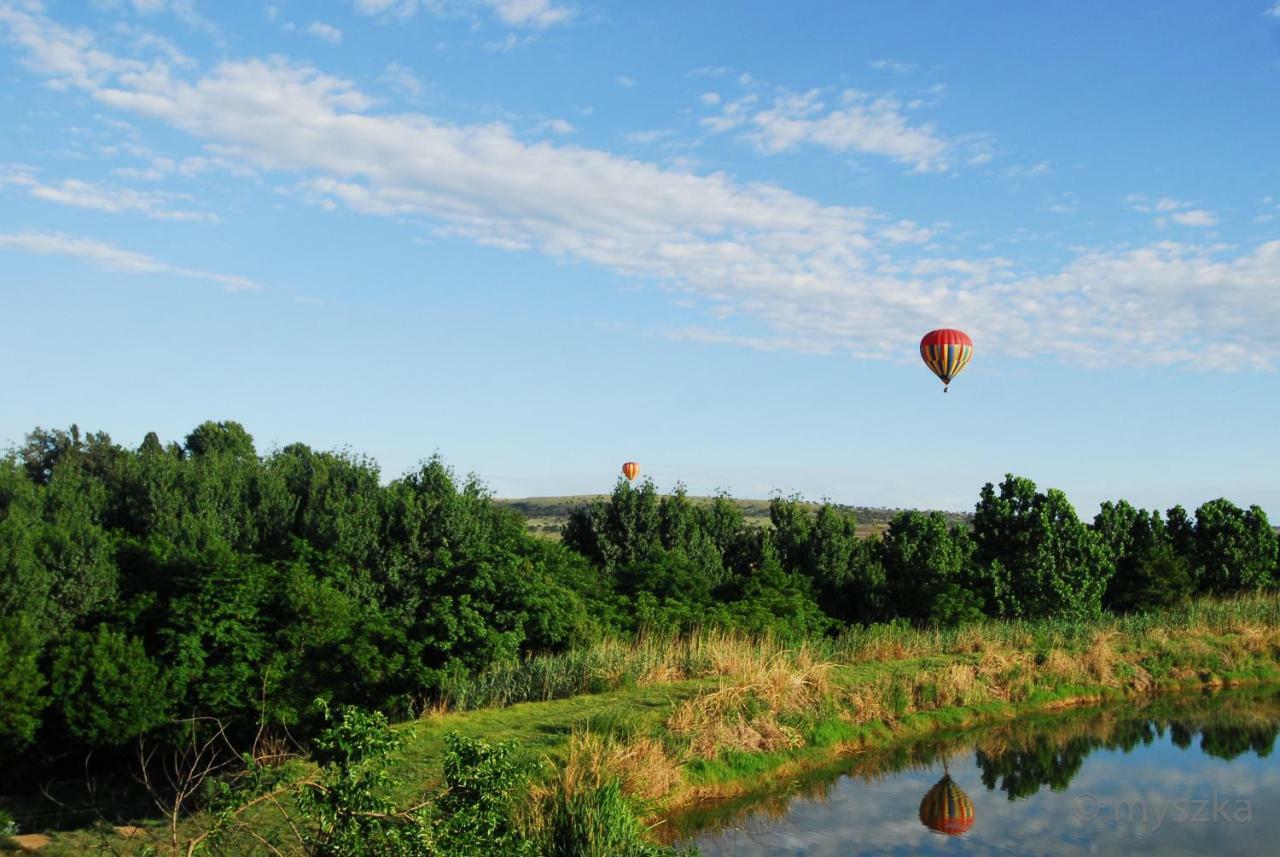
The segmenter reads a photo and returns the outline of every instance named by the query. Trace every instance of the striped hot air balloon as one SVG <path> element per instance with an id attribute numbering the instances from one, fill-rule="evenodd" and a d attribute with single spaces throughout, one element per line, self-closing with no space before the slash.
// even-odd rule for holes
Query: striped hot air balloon
<path id="1" fill-rule="evenodd" d="M 973 343 L 969 336 L 959 329 L 943 329 L 932 330 L 922 338 L 920 345 L 921 356 L 926 365 L 943 381 L 945 393 L 951 380 L 963 370 L 971 360 L 973 353 Z"/>
<path id="2" fill-rule="evenodd" d="M 975 817 L 973 803 L 947 774 L 928 791 L 922 800 L 919 810 L 919 816 L 922 823 L 931 830 L 948 835 L 954 836 L 963 834 L 973 825 Z"/>
<path id="3" fill-rule="evenodd" d="M 621 471 L 628 481 L 633 481 L 640 472 L 640 467 L 638 463 L 633 461 L 627 461 L 622 466 Z"/>

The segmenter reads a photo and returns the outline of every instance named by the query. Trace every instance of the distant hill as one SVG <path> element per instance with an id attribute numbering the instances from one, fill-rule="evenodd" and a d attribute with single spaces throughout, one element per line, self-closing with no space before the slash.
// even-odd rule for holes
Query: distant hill
<path id="1" fill-rule="evenodd" d="M 609 495 L 573 495 L 569 496 L 501 499 L 495 501 L 518 511 L 526 518 L 529 531 L 535 535 L 557 538 L 572 509 L 597 499 L 607 500 Z M 903 510 L 894 508 L 837 505 L 840 509 L 854 512 L 857 520 L 859 534 L 864 536 L 885 531 L 892 516 Z M 770 527 L 769 500 L 734 498 L 734 502 L 742 512 L 747 523 L 757 526 Z M 968 513 L 943 511 L 943 515 L 952 523 L 968 524 L 972 516 Z M 712 497 L 689 497 L 695 503 L 704 504 L 712 502 Z M 807 503 L 814 511 L 822 504 Z"/>

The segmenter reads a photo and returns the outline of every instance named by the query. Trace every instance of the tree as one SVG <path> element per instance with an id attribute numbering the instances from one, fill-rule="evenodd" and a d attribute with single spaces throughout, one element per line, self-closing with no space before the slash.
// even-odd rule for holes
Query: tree
<path id="1" fill-rule="evenodd" d="M 256 457 L 256 452 L 252 437 L 239 422 L 232 421 L 206 421 L 194 429 L 185 439 L 185 448 L 188 454 L 197 457 L 214 454 L 241 457 Z"/>
<path id="2" fill-rule="evenodd" d="M 638 488 L 620 478 L 608 502 L 597 502 L 572 509 L 563 534 L 565 544 L 582 553 L 610 573 L 623 566 L 638 562 L 652 562 L 663 549 L 663 513 L 655 484 L 647 477 Z M 686 522 L 680 514 L 683 496 L 667 514 L 667 529 L 670 538 L 680 538 L 680 525 Z"/>
<path id="3" fill-rule="evenodd" d="M 879 617 L 883 574 L 876 553 L 857 533 L 855 514 L 830 503 L 824 503 L 815 511 L 797 496 L 772 498 L 770 505 L 770 516 L 773 527 L 772 545 L 784 569 L 811 579 L 819 604 L 827 615 L 839 620 L 869 622 Z"/>
<path id="4" fill-rule="evenodd" d="M 932 622 L 950 624 L 980 617 L 982 601 L 971 580 L 974 548 L 973 540 L 963 528 L 948 526 L 945 516 L 938 512 L 927 514 L 911 511 L 895 514 L 879 546 L 878 552 L 885 574 L 886 610 L 890 615 L 907 618 L 919 623 Z"/>
<path id="5" fill-rule="evenodd" d="M 47 700 L 42 691 L 46 682 L 38 663 L 42 641 L 39 637 L 30 620 L 19 615 L 6 614 L 7 618 L 0 624 L 0 692 L 0 759 L 27 748 L 32 742 L 38 729 Z"/>
<path id="6" fill-rule="evenodd" d="M 1201 505 L 1195 512 L 1194 560 L 1200 589 L 1217 595 L 1259 589 L 1274 582 L 1280 548 L 1275 531 L 1271 527 L 1264 511 L 1255 505 L 1244 511 L 1226 499 L 1217 499 Z"/>
<path id="7" fill-rule="evenodd" d="M 1134 611 L 1173 606 L 1187 601 L 1195 592 L 1195 581 L 1187 558 L 1175 551 L 1172 545 L 1166 541 L 1160 541 L 1140 550 L 1133 558 L 1131 571 L 1126 569 L 1123 589 L 1117 588 L 1116 596 L 1109 609 L 1120 611 Z"/>
<path id="8" fill-rule="evenodd" d="M 1054 488 L 1040 494 L 1031 480 L 1007 474 L 998 491 L 990 482 L 983 487 L 974 515 L 973 528 L 977 559 L 988 571 L 990 583 L 988 610 L 1006 616 L 1034 618 L 1056 615 L 1087 617 L 1099 613 L 1108 575 L 1107 554 L 1095 533 L 1081 522 L 1064 494 Z"/>
<path id="9" fill-rule="evenodd" d="M 167 722 L 168 690 L 157 665 L 148 657 L 140 640 L 102 623 L 95 633 L 76 632 L 58 647 L 53 659 L 51 690 L 53 709 L 60 713 L 65 730 L 89 746 L 120 746 Z"/>
<path id="10" fill-rule="evenodd" d="M 1104 606 L 1115 611 L 1137 611 L 1180 603 L 1194 592 L 1195 586 L 1188 557 L 1177 550 L 1174 539 L 1159 513 L 1136 509 L 1125 501 L 1104 503 L 1092 526 L 1107 552 L 1114 571 L 1109 579 L 1104 596 Z"/>
<path id="11" fill-rule="evenodd" d="M 68 464 L 82 467 L 94 476 L 100 478 L 109 472 L 115 461 L 125 452 L 114 444 L 106 433 L 92 433 L 82 436 L 79 427 L 74 424 L 66 431 L 58 429 L 48 430 L 38 427 L 26 436 L 24 444 L 18 452 L 28 474 L 34 483 L 43 485 L 48 483 L 59 464 Z"/>

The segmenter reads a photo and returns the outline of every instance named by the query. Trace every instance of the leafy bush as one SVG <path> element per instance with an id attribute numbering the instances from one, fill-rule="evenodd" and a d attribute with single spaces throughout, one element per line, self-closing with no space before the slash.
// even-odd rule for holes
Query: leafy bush
<path id="1" fill-rule="evenodd" d="M 492 745 L 482 740 L 451 733 L 445 736 L 444 773 L 444 789 L 435 802 L 431 839 L 439 852 L 450 857 L 501 857 L 536 854 L 535 843 L 521 833 L 514 820 L 515 803 L 525 792 L 528 768 L 515 759 L 517 744 L 513 740 Z"/>
<path id="2" fill-rule="evenodd" d="M 388 756 L 402 745 L 383 714 L 345 706 L 335 714 L 322 704 L 324 716 L 329 725 L 316 739 L 312 753 L 320 768 L 320 782 L 303 786 L 296 802 L 306 821 L 304 844 L 310 857 L 359 857 L 381 855 L 392 857 L 427 857 L 430 853 L 424 812 L 399 811 L 387 795 L 393 784 L 387 766 Z"/>

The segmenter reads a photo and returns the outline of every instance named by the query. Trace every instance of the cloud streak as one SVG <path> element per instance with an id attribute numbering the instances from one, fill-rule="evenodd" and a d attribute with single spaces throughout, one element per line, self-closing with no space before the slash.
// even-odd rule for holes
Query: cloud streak
<path id="1" fill-rule="evenodd" d="M 127 273 L 167 275 L 216 283 L 229 291 L 257 290 L 259 286 L 256 282 L 242 277 L 176 266 L 147 255 L 123 249 L 102 241 L 56 233 L 24 231 L 12 233 L 0 233 L 0 250 L 25 252 L 30 254 L 60 256 L 78 259 L 102 270 Z"/>
<path id="2" fill-rule="evenodd" d="M 76 179 L 67 179 L 54 183 L 44 183 L 36 178 L 35 171 L 18 166 L 11 166 L 0 169 L 0 187 L 7 185 L 23 188 L 32 197 L 57 204 L 114 214 L 127 213 L 140 213 L 150 218 L 164 220 L 203 221 L 216 221 L 215 215 L 197 211 L 171 207 L 177 196 L 168 193 L 139 191 L 128 188 L 114 188 Z"/>
<path id="3" fill-rule="evenodd" d="M 793 151 L 803 145 L 815 145 L 838 153 L 853 152 L 885 156 L 918 172 L 935 172 L 949 169 L 956 146 L 939 135 L 931 125 L 912 125 L 898 100 L 888 96 L 875 96 L 855 90 L 845 90 L 834 107 L 825 104 L 818 89 L 802 93 L 783 93 L 765 107 L 758 107 L 758 96 L 751 94 L 726 104 L 720 114 L 703 120 L 703 125 L 715 132 L 737 130 L 762 153 L 771 154 Z"/>

